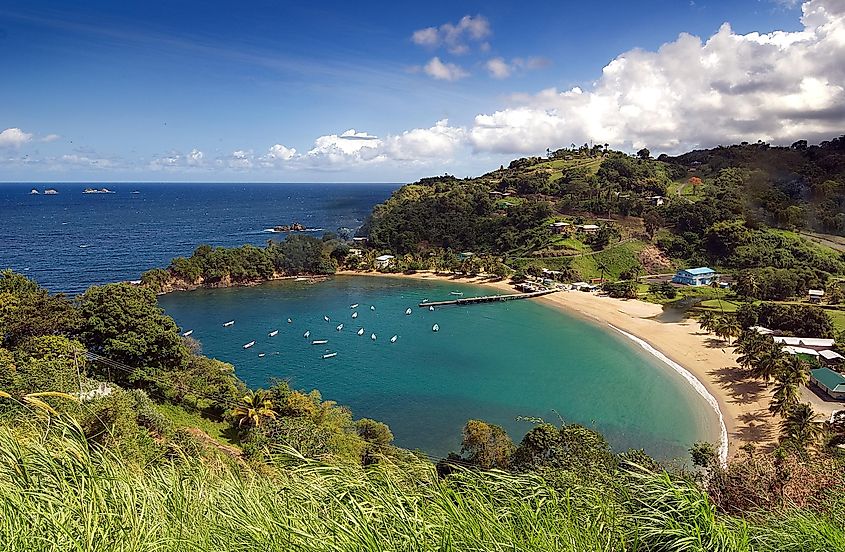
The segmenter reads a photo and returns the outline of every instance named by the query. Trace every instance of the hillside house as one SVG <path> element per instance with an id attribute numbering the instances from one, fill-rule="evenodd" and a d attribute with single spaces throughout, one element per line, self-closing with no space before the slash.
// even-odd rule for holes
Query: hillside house
<path id="1" fill-rule="evenodd" d="M 824 290 L 808 289 L 808 300 L 812 303 L 820 303 L 824 295 Z"/>
<path id="2" fill-rule="evenodd" d="M 716 274 L 714 270 L 708 267 L 697 267 L 699 268 L 684 269 L 678 270 L 672 280 L 671 282 L 685 285 L 694 286 L 701 286 L 710 285 L 716 278 Z"/>
<path id="3" fill-rule="evenodd" d="M 549 225 L 550 231 L 553 234 L 568 234 L 571 230 L 572 226 L 570 223 L 562 222 L 554 222 Z"/>
<path id="4" fill-rule="evenodd" d="M 592 224 L 583 224 L 579 225 L 575 225 L 578 231 L 589 235 L 597 233 L 600 228 L 598 225 Z"/>

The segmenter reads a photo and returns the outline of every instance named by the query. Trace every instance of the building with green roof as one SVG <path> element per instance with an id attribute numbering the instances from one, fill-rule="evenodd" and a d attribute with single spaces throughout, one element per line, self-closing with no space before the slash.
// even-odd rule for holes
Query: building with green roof
<path id="1" fill-rule="evenodd" d="M 823 391 L 829 396 L 834 399 L 841 400 L 845 400 L 845 376 L 827 367 L 814 369 L 810 371 L 810 378 L 811 382 Z"/>

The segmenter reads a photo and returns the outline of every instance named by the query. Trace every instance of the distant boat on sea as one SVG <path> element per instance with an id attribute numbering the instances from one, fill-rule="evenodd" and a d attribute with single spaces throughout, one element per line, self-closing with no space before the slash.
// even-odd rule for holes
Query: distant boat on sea
<path id="1" fill-rule="evenodd" d="M 314 340 L 312 341 L 312 345 L 319 345 L 324 344 L 328 342 L 328 340 L 324 339 L 320 340 Z"/>
<path id="2" fill-rule="evenodd" d="M 44 191 L 44 195 L 58 195 L 59 193 L 57 190 L 53 189 L 47 189 Z"/>
<path id="3" fill-rule="evenodd" d="M 188 337 L 193 334 L 194 330 L 192 329 L 182 333 L 183 338 L 184 337 Z"/>
<path id="4" fill-rule="evenodd" d="M 291 324 L 292 323 L 292 319 L 290 318 L 288 318 L 287 321 L 288 324 Z"/>
<path id="5" fill-rule="evenodd" d="M 371 311 L 375 311 L 376 309 L 374 305 L 371 305 L 370 308 Z"/>
<path id="6" fill-rule="evenodd" d="M 372 333 L 371 336 L 371 340 L 375 341 L 377 338 L 375 333 Z"/>
<path id="7" fill-rule="evenodd" d="M 336 356 L 337 356 L 338 353 L 336 352 L 330 352 L 332 353 L 327 353 L 322 355 L 322 358 L 325 359 L 332 358 Z"/>
<path id="8" fill-rule="evenodd" d="M 269 337 L 273 337 L 277 335 L 279 332 L 279 330 L 272 330 L 268 335 Z"/>
<path id="9" fill-rule="evenodd" d="M 434 332 L 438 332 L 439 330 L 440 329 L 438 324 L 434 324 L 432 327 L 432 331 Z"/>
<path id="10" fill-rule="evenodd" d="M 325 316 L 323 317 L 326 322 L 330 321 L 330 318 L 327 316 Z"/>
<path id="11" fill-rule="evenodd" d="M 243 345 L 243 349 L 247 349 L 250 348 L 255 345 L 256 341 L 254 340 L 251 341 Z"/>
<path id="12" fill-rule="evenodd" d="M 434 306 L 429 306 L 429 311 L 433 311 L 435 310 Z"/>
<path id="13" fill-rule="evenodd" d="M 406 315 L 408 315 L 412 314 L 412 310 L 411 308 L 407 308 L 405 312 Z"/>
<path id="14" fill-rule="evenodd" d="M 350 309 L 354 309 L 358 307 L 360 305 L 357 303 L 350 305 Z"/>
<path id="15" fill-rule="evenodd" d="M 390 340 L 391 343 L 395 343 L 397 341 L 398 337 L 398 335 L 395 335 L 391 337 Z"/>
<path id="16" fill-rule="evenodd" d="M 307 339 L 309 336 L 310 338 L 310 329 L 303 334 L 303 337 Z"/>
<path id="17" fill-rule="evenodd" d="M 353 312 L 351 317 L 354 319 L 358 317 L 358 313 L 357 312 Z"/>
<path id="18" fill-rule="evenodd" d="M 358 337 L 359 336 L 362 336 L 364 333 L 364 328 L 360 328 L 357 332 Z"/>
<path id="19" fill-rule="evenodd" d="M 340 324 L 336 327 L 337 332 L 338 331 L 342 331 L 344 325 L 342 323 Z"/>
<path id="20" fill-rule="evenodd" d="M 31 189 L 30 195 L 39 195 L 39 191 L 37 189 L 33 188 L 34 189 Z"/>
<path id="21" fill-rule="evenodd" d="M 258 356 L 259 358 L 263 358 L 265 355 L 265 353 L 261 352 L 263 353 L 259 353 Z"/>
<path id="22" fill-rule="evenodd" d="M 231 326 L 235 323 L 234 319 L 223 324 L 223 327 L 227 327 Z"/>
<path id="23" fill-rule="evenodd" d="M 133 194 L 140 194 L 140 191 L 136 190 L 134 190 L 129 193 Z"/>
<path id="24" fill-rule="evenodd" d="M 463 294 L 463 292 L 455 291 L 451 291 L 450 294 L 453 295 L 458 296 L 462 296 Z"/>

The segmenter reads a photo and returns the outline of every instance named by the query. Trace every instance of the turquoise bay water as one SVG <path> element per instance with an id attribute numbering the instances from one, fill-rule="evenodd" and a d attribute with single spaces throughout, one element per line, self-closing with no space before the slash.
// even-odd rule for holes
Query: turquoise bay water
<path id="1" fill-rule="evenodd" d="M 325 283 L 274 282 L 255 287 L 173 293 L 159 298 L 161 306 L 186 330 L 193 329 L 206 354 L 234 364 L 239 376 L 252 387 L 267 386 L 273 378 L 287 379 L 295 389 L 319 389 L 324 397 L 351 408 L 355 417 L 371 417 L 388 423 L 395 435 L 397 445 L 439 455 L 459 449 L 462 425 L 472 417 L 503 425 L 517 443 L 532 424 L 517 417 L 540 417 L 550 422 L 577 422 L 601 431 L 616 450 L 638 447 L 661 459 L 684 458 L 691 443 L 702 438 L 718 442 L 718 419 L 708 405 L 680 376 L 622 336 L 530 300 L 459 307 L 442 307 L 433 312 L 416 306 L 419 301 L 449 299 L 451 290 L 461 290 L 466 296 L 489 294 L 488 289 L 462 284 L 367 277 L 336 277 Z M 311 345 L 313 339 L 329 339 L 326 345 Z M 339 353 L 332 359 L 321 358 L 326 351 Z M 256 346 L 245 350 L 242 346 L 253 339 Z M 236 320 L 232 327 L 222 327 L 228 320 Z M 279 334 L 269 338 L 268 333 L 278 328 Z M 430 330 L 436 322 L 440 332 Z M 310 329 L 310 339 L 302 337 Z M 363 326 L 364 336 L 356 333 Z"/>

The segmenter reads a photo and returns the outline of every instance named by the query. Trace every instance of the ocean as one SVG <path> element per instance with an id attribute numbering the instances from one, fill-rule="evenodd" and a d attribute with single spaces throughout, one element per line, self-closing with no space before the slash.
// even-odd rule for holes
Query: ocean
<path id="1" fill-rule="evenodd" d="M 269 385 L 274 379 L 287 379 L 295 389 L 319 389 L 324 398 L 350 407 L 355 416 L 379 419 L 391 425 L 398 445 L 440 456 L 459 448 L 461 427 L 470 418 L 481 418 L 504 426 L 517 442 L 535 417 L 554 423 L 575 422 L 600 430 L 616 450 L 639 447 L 661 459 L 682 459 L 694 440 L 718 441 L 718 418 L 703 398 L 676 373 L 622 335 L 530 301 L 443 308 L 433 312 L 415 307 L 419 300 L 449 298 L 456 288 L 467 294 L 490 292 L 474 286 L 365 277 L 339 277 L 314 285 L 284 281 L 254 287 L 174 293 L 160 297 L 159 304 L 201 343 L 205 354 L 234 364 L 238 375 L 253 387 Z M 284 237 L 265 231 L 272 226 L 300 222 L 319 234 L 341 228 L 358 229 L 374 205 L 386 199 L 398 185 L 342 184 L 107 184 L 114 194 L 82 194 L 83 184 L 38 185 L 38 189 L 55 188 L 59 195 L 30 195 L 31 184 L 2 184 L 0 194 L 0 267 L 18 270 L 53 292 L 80 293 L 91 285 L 138 278 L 148 268 L 166 266 L 172 257 L 189 255 L 200 244 L 231 246 L 265 243 L 267 239 Z M 329 339 L 328 343 L 317 347 L 301 336 L 308 329 L 312 339 Z M 359 303 L 359 317 L 352 320 L 349 305 Z M 256 339 L 256 346 L 244 351 L 243 344 Z M 338 352 L 336 358 L 322 359 L 325 352 Z M 237 321 L 231 328 L 221 326 L 227 320 Z M 441 331 L 430 331 L 435 322 Z"/>
<path id="2" fill-rule="evenodd" d="M 26 275 L 51 291 L 77 294 L 94 284 L 138 279 L 143 271 L 156 267 L 165 267 L 174 256 L 189 256 L 200 243 L 218 246 L 263 245 L 269 238 L 282 239 L 284 235 L 265 232 L 268 227 L 299 222 L 315 230 L 315 235 L 344 228 L 357 229 L 375 204 L 385 200 L 399 185 L 369 184 L 143 184 L 98 184 L 116 192 L 112 194 L 83 194 L 85 184 L 0 184 L 0 268 L 11 268 Z M 29 195 L 33 186 L 41 191 L 52 187 L 58 195 Z"/>

